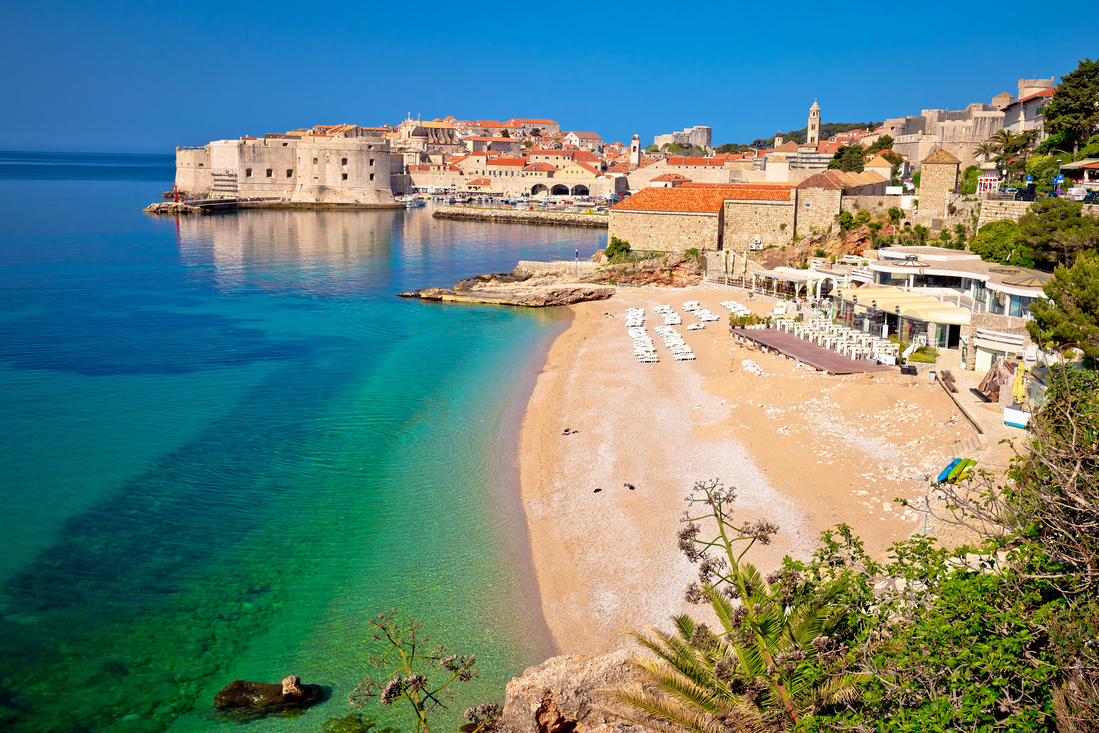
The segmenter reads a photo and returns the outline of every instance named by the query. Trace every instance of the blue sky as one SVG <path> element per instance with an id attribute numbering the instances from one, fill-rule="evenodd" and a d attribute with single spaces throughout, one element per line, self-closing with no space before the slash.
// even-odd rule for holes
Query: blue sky
<path id="1" fill-rule="evenodd" d="M 937 3 L 882 9 L 876 4 L 812 4 L 500 3 L 437 2 L 320 4 L 267 2 L 263 4 L 6 2 L 0 15 L 0 148 L 28 150 L 171 152 L 174 147 L 323 123 L 397 124 L 407 112 L 429 119 L 450 114 L 462 118 L 553 117 L 566 129 L 589 130 L 626 143 L 635 131 L 647 145 L 655 134 L 703 123 L 714 128 L 714 142 L 741 142 L 804 126 L 809 106 L 818 98 L 826 121 L 866 121 L 917 113 L 924 108 L 959 108 L 1017 88 L 1017 79 L 1066 75 L 1083 56 L 1099 56 L 1099 25 L 1086 16 L 1073 25 L 1063 13 L 1043 23 L 1033 3 L 1001 2 L 993 8 L 971 3 Z"/>

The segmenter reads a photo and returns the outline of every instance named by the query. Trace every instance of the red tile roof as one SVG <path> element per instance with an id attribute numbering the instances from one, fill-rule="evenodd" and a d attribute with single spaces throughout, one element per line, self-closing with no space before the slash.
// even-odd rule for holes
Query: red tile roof
<path id="1" fill-rule="evenodd" d="M 829 190 L 844 190 L 844 185 L 825 173 L 817 173 L 798 184 L 796 188 L 801 189 L 817 188 Z"/>
<path id="2" fill-rule="evenodd" d="M 491 185 L 492 181 L 488 178 L 479 178 L 467 182 L 466 186 L 484 186 Z"/>
<path id="3" fill-rule="evenodd" d="M 709 186 L 685 183 L 674 188 L 652 187 L 645 188 L 611 208 L 622 211 L 638 211 L 684 213 L 716 213 L 721 210 L 724 201 L 728 199 L 751 200 L 771 200 L 780 201 L 789 200 L 789 187 L 775 186 L 729 185 L 717 185 Z"/>
<path id="4" fill-rule="evenodd" d="M 554 124 L 554 125 L 558 124 L 557 122 L 549 119 L 517 118 L 514 118 L 508 121 L 510 122 L 521 123 L 525 123 Z"/>
<path id="5" fill-rule="evenodd" d="M 524 158 L 496 158 L 488 161 L 487 165 L 506 166 L 525 166 L 529 162 Z"/>
<path id="6" fill-rule="evenodd" d="M 557 170 L 556 166 L 543 162 L 538 162 L 527 165 L 522 169 L 525 171 L 543 171 L 552 172 Z"/>

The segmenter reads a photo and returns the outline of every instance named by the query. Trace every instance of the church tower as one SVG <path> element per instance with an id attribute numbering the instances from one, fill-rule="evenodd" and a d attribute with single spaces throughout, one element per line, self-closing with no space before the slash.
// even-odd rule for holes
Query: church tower
<path id="1" fill-rule="evenodd" d="M 810 110 L 808 121 L 807 136 L 807 145 L 818 145 L 820 142 L 820 108 L 816 100 L 815 100 Z"/>
<path id="2" fill-rule="evenodd" d="M 780 130 L 776 135 L 774 141 L 774 148 L 779 148 L 784 142 L 784 138 L 783 134 Z"/>
<path id="3" fill-rule="evenodd" d="M 641 157 L 641 144 L 639 134 L 634 134 L 632 138 L 630 157 L 630 165 L 635 168 L 640 167 Z"/>

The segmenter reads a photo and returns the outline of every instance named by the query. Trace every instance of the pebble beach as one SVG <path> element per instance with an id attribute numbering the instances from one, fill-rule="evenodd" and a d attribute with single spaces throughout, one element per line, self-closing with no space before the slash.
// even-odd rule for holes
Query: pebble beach
<path id="1" fill-rule="evenodd" d="M 676 536 L 694 482 L 716 478 L 738 489 L 738 522 L 766 518 L 781 527 L 772 545 L 754 548 L 748 559 L 766 572 L 777 567 L 785 554 L 806 560 L 815 548 L 821 531 L 843 522 L 853 527 L 872 555 L 883 555 L 892 544 L 922 529 L 923 514 L 895 503 L 896 498 L 923 501 L 925 474 L 939 471 L 953 446 L 977 434 L 938 385 L 896 371 L 831 377 L 779 356 L 738 345 L 730 338 L 726 310 L 719 305 L 730 293 L 694 290 L 640 291 L 622 289 L 612 300 L 574 305 L 572 325 L 553 343 L 521 424 L 520 477 L 534 567 L 546 622 L 559 653 L 602 653 L 624 646 L 626 630 L 665 625 L 672 614 L 702 611 L 683 600 L 696 569 L 678 552 Z M 696 355 L 695 361 L 674 361 L 661 344 L 659 364 L 641 364 L 635 358 L 625 325 L 626 308 L 645 308 L 649 332 L 662 321 L 652 308 L 667 304 L 684 317 L 678 330 Z M 698 320 L 682 310 L 690 299 L 722 317 L 702 330 L 686 330 Z M 761 315 L 771 307 L 734 297 Z"/>

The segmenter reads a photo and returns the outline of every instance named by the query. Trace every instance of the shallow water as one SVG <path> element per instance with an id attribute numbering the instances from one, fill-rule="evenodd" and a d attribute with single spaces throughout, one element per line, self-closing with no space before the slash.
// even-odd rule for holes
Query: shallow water
<path id="1" fill-rule="evenodd" d="M 603 247 L 605 232 L 435 221 L 429 212 L 256 212 L 184 218 L 151 218 L 139 211 L 165 188 L 163 159 L 142 162 L 137 171 L 103 173 L 64 156 L 55 176 L 47 162 L 19 160 L 14 174 L 0 156 L 0 483 L 5 500 L 0 561 L 0 727 L 12 731 L 235 730 L 209 713 L 213 693 L 233 678 L 276 681 L 291 673 L 329 688 L 331 699 L 300 716 L 251 722 L 249 731 L 320 730 L 325 719 L 347 713 L 346 695 L 369 669 L 366 619 L 393 606 L 424 621 L 436 639 L 480 659 L 481 677 L 459 693 L 452 708 L 501 699 L 505 680 L 551 653 L 530 578 L 514 467 L 515 399 L 526 400 L 524 371 L 541 343 L 563 325 L 560 311 L 441 305 L 396 299 L 398 291 L 513 267 L 517 259 L 563 258 Z M 409 728 L 409 720 L 375 707 L 372 717 Z"/>

